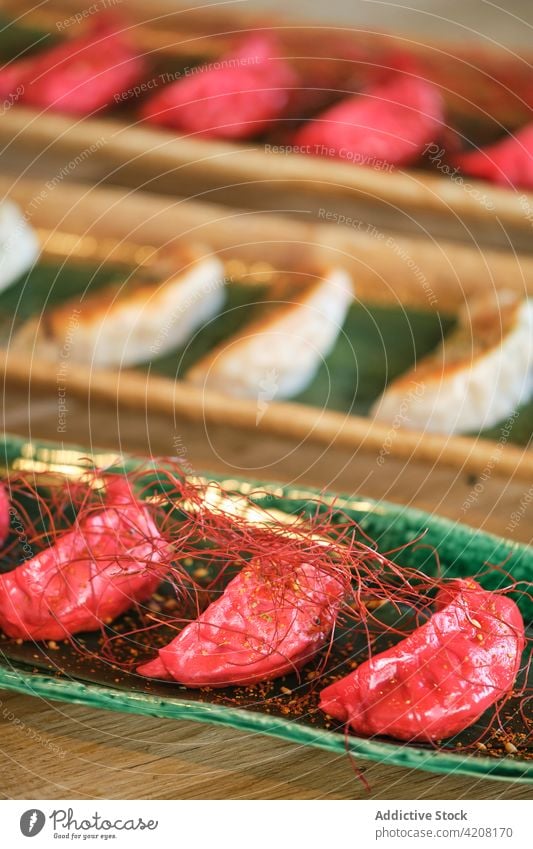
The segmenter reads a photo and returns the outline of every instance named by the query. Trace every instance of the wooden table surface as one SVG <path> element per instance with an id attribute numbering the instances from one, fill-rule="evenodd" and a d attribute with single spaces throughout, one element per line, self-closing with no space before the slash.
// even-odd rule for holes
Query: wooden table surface
<path id="1" fill-rule="evenodd" d="M 5 766 L 0 796 L 17 799 L 105 798 L 192 799 L 342 799 L 369 798 L 344 755 L 334 755 L 255 734 L 187 722 L 125 715 L 0 692 L 0 748 Z M 494 473 L 477 487 L 477 496 L 472 498 L 477 481 L 463 472 L 388 459 L 381 468 L 372 455 L 305 443 L 297 447 L 281 440 L 219 427 L 208 428 L 163 417 L 101 407 L 70 399 L 65 441 L 137 452 L 170 453 L 177 437 L 187 461 L 194 469 L 237 472 L 260 478 L 334 488 L 420 507 L 503 535 L 527 493 L 527 483 L 503 481 Z M 389 799 L 533 798 L 532 786 L 412 771 L 359 761 L 371 786 L 370 798 Z M 31 399 L 21 390 L 8 386 L 4 401 L 4 429 L 37 438 L 58 439 L 56 399 L 34 395 Z M 529 542 L 531 518 L 526 508 L 513 536 Z"/>

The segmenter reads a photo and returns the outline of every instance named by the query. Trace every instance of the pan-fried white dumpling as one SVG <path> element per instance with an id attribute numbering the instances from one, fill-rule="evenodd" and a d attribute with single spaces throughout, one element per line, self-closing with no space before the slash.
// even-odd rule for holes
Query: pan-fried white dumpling
<path id="1" fill-rule="evenodd" d="M 519 405 L 529 400 L 533 387 L 533 302 L 507 290 L 498 294 L 479 296 L 467 303 L 460 313 L 457 326 L 443 342 L 437 351 L 422 359 L 410 370 L 392 382 L 375 404 L 372 411 L 377 421 L 400 424 L 412 428 L 447 434 L 473 432 L 491 427 L 509 417 Z"/>
<path id="2" fill-rule="evenodd" d="M 179 254 L 179 269 L 162 281 L 130 280 L 124 283 L 110 285 L 81 297 L 77 297 L 49 310 L 42 317 L 29 320 L 14 337 L 14 347 L 50 358 L 66 356 L 74 362 L 88 364 L 98 367 L 130 366 L 156 358 L 186 343 L 195 331 L 219 312 L 225 300 L 224 269 L 219 259 L 211 254 L 187 250 Z M 178 263 L 178 256 L 174 253 L 174 262 Z"/>
<path id="3" fill-rule="evenodd" d="M 263 315 L 247 325 L 237 334 L 227 339 L 190 369 L 185 378 L 198 386 L 222 392 L 237 398 L 254 398 L 267 400 L 289 398 L 301 392 L 313 378 L 323 358 L 329 354 L 340 332 L 354 294 L 351 278 L 343 269 L 329 268 L 319 275 L 309 275 L 288 287 L 283 297 L 278 297 L 265 305 Z"/>
<path id="4" fill-rule="evenodd" d="M 6 288 L 31 267 L 38 257 L 40 252 L 40 246 L 36 235 L 19 208 L 10 201 L 6 200 L 0 203 L 0 291 Z"/>

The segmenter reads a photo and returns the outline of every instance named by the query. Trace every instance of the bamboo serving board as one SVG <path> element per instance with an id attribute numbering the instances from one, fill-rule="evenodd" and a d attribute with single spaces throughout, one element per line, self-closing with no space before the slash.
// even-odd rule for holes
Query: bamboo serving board
<path id="1" fill-rule="evenodd" d="M 389 172 L 314 157 L 276 154 L 259 142 L 240 144 L 195 138 L 140 124 L 133 113 L 82 120 L 14 105 L 1 116 L 0 140 L 36 154 L 46 148 L 66 156 L 75 156 L 97 140 L 99 146 L 91 154 L 91 162 L 114 181 L 133 186 L 149 181 L 153 190 L 184 195 L 212 192 L 216 202 L 262 209 L 289 209 L 316 216 L 324 207 L 333 214 L 365 218 L 377 226 L 390 226 L 409 232 L 422 230 L 450 238 L 532 250 L 533 195 L 470 180 L 471 192 L 447 176 L 422 170 L 396 168 Z M 503 127 L 513 129 L 531 120 L 531 57 L 502 49 L 431 42 L 406 35 L 390 35 L 351 28 L 296 24 L 229 11 L 186 10 L 151 7 L 149 21 L 144 6 L 135 0 L 127 8 L 128 29 L 140 48 L 156 61 L 188 62 L 221 56 L 246 30 L 274 29 L 286 47 L 287 55 L 304 61 L 327 50 L 328 39 L 339 40 L 357 49 L 362 64 L 382 61 L 387 52 L 402 50 L 415 56 L 422 72 L 440 86 L 452 120 L 488 139 Z M 3 9 L 24 23 L 72 38 L 90 23 L 90 16 L 63 26 L 85 4 L 54 0 L 36 8 L 26 0 L 8 0 Z"/>
<path id="2" fill-rule="evenodd" d="M 268 215 L 114 189 L 89 188 L 81 185 L 58 186 L 36 205 L 43 185 L 28 181 L 11 182 L 1 178 L 0 192 L 18 202 L 41 237 L 44 258 L 56 257 L 67 263 L 90 259 L 96 263 L 122 263 L 130 267 L 149 265 L 178 238 L 210 244 L 235 273 L 244 268 L 263 273 L 268 269 L 297 267 L 302 260 L 340 264 L 351 272 L 360 301 L 451 312 L 480 289 L 504 287 L 533 294 L 533 258 L 493 250 L 481 253 L 454 243 L 393 237 L 391 245 L 370 235 L 320 223 L 299 221 L 282 216 Z M 173 418 L 243 427 L 257 434 L 267 432 L 327 444 L 335 443 L 377 454 L 390 437 L 391 428 L 363 417 L 295 403 L 273 401 L 258 423 L 256 400 L 236 400 L 140 369 L 114 371 L 77 366 L 65 376 L 67 394 L 164 413 Z M 389 446 L 391 455 L 445 464 L 480 474 L 489 467 L 492 473 L 532 480 L 533 454 L 525 447 L 478 438 L 431 435 L 405 429 Z M 6 348 L 0 352 L 0 360 L 5 379 L 44 392 L 57 392 L 57 376 L 50 364 Z"/>

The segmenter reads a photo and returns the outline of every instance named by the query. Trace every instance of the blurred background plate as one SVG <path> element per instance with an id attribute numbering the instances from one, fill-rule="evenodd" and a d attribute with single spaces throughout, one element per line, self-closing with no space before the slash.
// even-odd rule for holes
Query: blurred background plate
<path id="1" fill-rule="evenodd" d="M 38 173 L 40 155 L 73 158 L 97 142 L 89 160 L 91 179 L 174 194 L 201 195 L 213 201 L 253 209 L 302 210 L 315 216 L 323 206 L 342 214 L 360 217 L 377 227 L 419 234 L 424 233 L 470 242 L 532 250 L 531 227 L 527 211 L 533 209 L 533 195 L 473 181 L 471 192 L 458 182 L 428 170 L 395 168 L 392 173 L 304 156 L 281 156 L 265 152 L 264 140 L 240 144 L 193 138 L 140 124 L 134 108 L 112 110 L 108 116 L 80 120 L 46 110 L 41 113 L 16 104 L 2 113 L 0 137 L 28 174 Z M 386 32 L 391 23 L 383 13 L 383 33 L 378 26 L 365 26 L 365 10 L 343 26 L 310 20 L 288 21 L 276 10 L 262 12 L 242 3 L 202 8 L 171 5 L 159 0 L 146 12 L 145 4 L 136 0 L 121 11 L 133 40 L 151 58 L 156 73 L 171 72 L 221 56 L 245 31 L 265 28 L 277 31 L 290 57 L 331 56 L 338 66 L 344 51 L 362 65 L 361 82 L 364 86 L 364 69 L 387 61 L 387 56 L 400 51 L 413 57 L 422 74 L 440 86 L 450 114 L 466 137 L 483 145 L 505 129 L 514 129 L 531 120 L 531 51 L 522 45 L 512 51 L 492 38 L 480 38 L 475 29 L 462 28 L 460 43 L 401 28 Z M 9 59 L 25 48 L 76 36 L 92 23 L 82 0 L 55 0 L 36 6 L 27 0 L 7 0 L 0 37 L 0 58 Z M 403 20 L 410 19 L 402 7 Z"/>
<path id="2" fill-rule="evenodd" d="M 37 230 L 43 245 L 42 259 L 24 280 L 0 295 L 1 364 L 7 380 L 44 392 L 57 391 L 57 370 L 30 353 L 11 351 L 10 336 L 20 320 L 41 312 L 43 306 L 77 293 L 88 284 L 95 287 L 139 269 L 149 269 L 178 238 L 210 245 L 225 263 L 228 275 L 229 311 L 198 334 L 191 346 L 151 363 L 149 368 L 114 370 L 78 366 L 68 369 L 63 379 L 71 396 L 118 401 L 141 412 L 146 408 L 175 417 L 247 428 L 254 433 L 277 433 L 299 442 L 306 439 L 326 445 L 336 438 L 342 445 L 379 454 L 387 445 L 387 455 L 423 459 L 480 473 L 496 465 L 499 473 L 532 479 L 533 457 L 528 449 L 533 432 L 533 404 L 525 405 L 507 433 L 505 423 L 478 437 L 431 434 L 370 421 L 366 414 L 370 405 L 390 379 L 437 345 L 453 324 L 455 313 L 470 297 L 486 289 L 507 288 L 524 294 L 533 291 L 533 260 L 528 256 L 495 251 L 478 251 L 466 246 L 396 237 L 390 241 L 375 238 L 374 234 L 314 221 L 300 222 L 295 219 L 142 194 L 131 195 L 121 190 L 58 185 L 35 205 L 39 184 L 22 180 L 10 193 Z M 336 347 L 308 389 L 290 402 L 273 400 L 258 421 L 257 400 L 231 399 L 220 393 L 197 388 L 180 379 L 186 366 L 243 322 L 249 314 L 246 304 L 257 299 L 257 287 L 239 284 L 252 273 L 267 282 L 278 269 L 297 269 L 301 266 L 339 265 L 352 273 L 357 299 Z M 0 180 L 0 188 L 8 187 L 8 179 Z"/>

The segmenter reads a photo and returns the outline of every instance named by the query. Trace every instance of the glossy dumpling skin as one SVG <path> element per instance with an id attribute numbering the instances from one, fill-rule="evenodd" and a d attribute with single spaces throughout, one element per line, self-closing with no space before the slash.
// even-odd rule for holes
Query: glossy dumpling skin
<path id="1" fill-rule="evenodd" d="M 308 564 L 292 567 L 287 564 L 267 568 L 260 562 L 253 562 L 242 570 L 228 585 L 220 598 L 216 600 L 194 621 L 188 624 L 175 639 L 159 651 L 156 659 L 138 668 L 140 675 L 175 680 L 190 687 L 244 685 L 273 679 L 296 670 L 313 658 L 317 651 L 327 643 L 345 588 L 339 578 L 314 565 Z"/>
<path id="2" fill-rule="evenodd" d="M 529 400 L 533 386 L 533 301 L 524 299 L 512 292 L 502 291 L 497 295 L 481 295 L 468 302 L 459 315 L 457 328 L 444 341 L 437 351 L 422 359 L 409 371 L 392 381 L 375 403 L 371 412 L 376 421 L 444 434 L 476 432 L 493 426 L 509 417 L 517 407 Z"/>
<path id="3" fill-rule="evenodd" d="M 436 600 L 437 612 L 422 626 L 396 645 L 364 662 L 351 674 L 324 689 L 321 694 L 320 707 L 325 713 L 350 726 L 353 731 L 364 736 L 385 735 L 408 741 L 428 741 L 446 739 L 474 723 L 483 712 L 511 690 L 516 679 L 525 642 L 523 620 L 517 605 L 508 597 L 484 590 L 473 580 L 455 580 L 440 592 Z"/>
<path id="4" fill-rule="evenodd" d="M 146 507 L 136 500 L 127 481 L 118 477 L 108 479 L 104 508 L 92 510 L 54 543 L 11 571 L 0 576 L 0 628 L 8 637 L 24 639 L 62 639 L 77 632 L 97 630 L 131 607 L 135 603 L 145 600 L 154 592 L 166 571 L 171 551 L 169 544 L 162 538 Z"/>
<path id="5" fill-rule="evenodd" d="M 202 388 L 216 391 L 238 398 L 253 398 L 266 401 L 289 398 L 304 390 L 313 378 L 322 361 L 331 351 L 339 334 L 354 296 L 353 286 L 350 276 L 343 269 L 333 268 L 316 275 L 278 301 L 265 305 L 263 317 L 249 323 L 236 335 L 227 339 L 192 367 L 186 375 L 188 381 Z"/>

